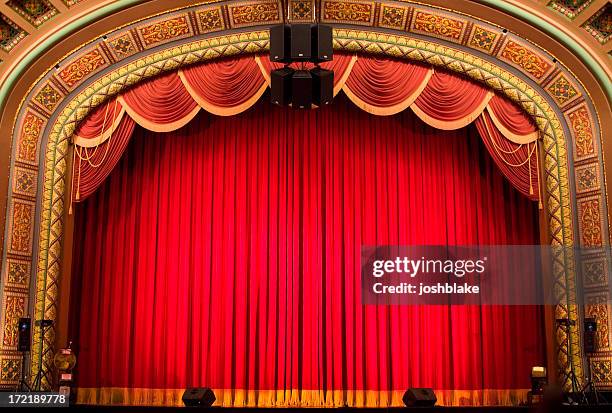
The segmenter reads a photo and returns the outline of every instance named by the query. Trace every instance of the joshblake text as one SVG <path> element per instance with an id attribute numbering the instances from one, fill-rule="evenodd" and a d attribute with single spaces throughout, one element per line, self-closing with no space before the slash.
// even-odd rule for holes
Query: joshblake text
<path id="1" fill-rule="evenodd" d="M 417 285 L 409 283 L 403 282 L 395 285 L 386 285 L 382 283 L 375 283 L 373 286 L 373 292 L 376 294 L 414 294 L 419 296 L 429 294 L 479 294 L 480 290 L 479 286 L 466 283 L 439 283 L 430 285 L 421 283 Z"/>

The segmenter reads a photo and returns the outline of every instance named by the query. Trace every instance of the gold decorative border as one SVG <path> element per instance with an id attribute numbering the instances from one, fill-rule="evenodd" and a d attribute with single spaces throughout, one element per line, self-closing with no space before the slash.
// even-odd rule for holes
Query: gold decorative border
<path id="1" fill-rule="evenodd" d="M 151 54 L 92 81 L 101 68 L 95 68 L 71 87 L 59 81 L 56 73 L 52 77 L 64 96 L 86 87 L 77 85 L 87 81 L 87 89 L 79 94 L 65 107 L 59 102 L 54 108 L 64 108 L 52 128 L 46 150 L 42 177 L 43 185 L 40 237 L 38 245 L 39 259 L 36 277 L 37 294 L 36 313 L 55 317 L 59 268 L 59 252 L 63 230 L 62 216 L 64 208 L 62 195 L 65 191 L 67 139 L 80 119 L 109 96 L 115 95 L 126 87 L 158 73 L 200 61 L 244 53 L 256 53 L 267 49 L 268 33 L 264 31 L 222 36 L 178 46 L 167 46 L 167 50 Z M 380 54 L 424 62 L 463 74 L 489 86 L 520 104 L 536 121 L 543 137 L 543 163 L 545 171 L 546 201 L 551 236 L 553 245 L 571 245 L 573 240 L 571 196 L 568 174 L 567 144 L 574 141 L 564 135 L 562 121 L 548 104 L 546 98 L 515 75 L 492 63 L 468 52 L 444 46 L 438 41 L 419 40 L 403 35 L 398 36 L 374 32 L 369 29 L 359 30 L 336 29 L 334 45 L 337 50 Z M 567 304 L 557 307 L 557 318 L 566 317 L 576 318 L 573 257 L 560 254 L 553 263 L 557 276 L 557 289 Z M 575 327 L 571 332 L 570 349 L 563 344 L 559 348 L 559 363 L 563 371 L 567 371 L 571 361 L 578 376 L 582 376 L 579 332 Z M 136 51 L 130 51 L 129 55 L 144 51 L 132 28 L 126 27 L 113 32 L 110 37 L 112 41 L 123 34 L 135 43 Z M 32 359 L 36 368 L 42 349 L 43 361 L 48 362 L 48 349 L 52 348 L 52 339 L 37 348 Z M 120 57 L 108 50 L 108 44 L 101 41 L 99 45 L 105 58 L 116 62 Z M 586 108 L 591 120 L 589 138 L 597 146 L 592 113 Z M 35 130 L 30 130 L 37 146 L 43 137 Z M 521 44 L 531 52 L 544 56 L 533 45 Z M 380 23 L 375 17 L 376 6 L 370 20 L 371 27 Z M 38 116 L 44 112 L 28 103 L 34 114 Z M 542 85 L 548 83 L 550 72 L 538 81 Z M 556 331 L 560 343 L 566 343 L 562 331 Z M 594 193 L 604 193 L 601 179 Z M 501 49 L 494 45 L 490 53 L 495 57 Z M 83 48 L 86 53 L 97 47 L 95 43 Z M 70 56 L 71 63 L 81 59 L 82 55 Z M 224 23 L 228 5 L 222 5 Z M 464 32 L 465 43 L 469 39 L 471 32 Z M 457 14 L 457 18 L 464 20 L 467 15 Z M 138 67 L 145 60 L 148 67 Z M 263 24 L 260 18 L 253 25 Z M 48 118 L 44 115 L 42 129 Z M 159 14 L 148 21 L 161 18 Z M 275 23 L 273 18 L 264 24 Z M 194 11 L 188 11 L 193 20 Z M 18 130 L 17 139 L 23 139 Z M 24 121 L 19 117 L 17 125 Z M 570 128 L 573 137 L 576 131 Z M 517 69 L 524 71 L 518 64 Z"/>

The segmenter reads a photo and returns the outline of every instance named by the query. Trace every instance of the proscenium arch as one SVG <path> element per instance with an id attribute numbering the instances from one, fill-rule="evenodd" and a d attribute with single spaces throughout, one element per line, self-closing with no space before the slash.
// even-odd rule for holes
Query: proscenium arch
<path id="1" fill-rule="evenodd" d="M 47 145 L 45 168 L 45 186 L 40 230 L 38 284 L 44 287 L 37 290 L 37 310 L 41 316 L 50 317 L 52 312 L 46 301 L 49 283 L 56 284 L 57 257 L 53 253 L 59 246 L 60 239 L 51 237 L 50 233 L 61 233 L 61 217 L 65 211 L 64 204 L 68 143 L 76 125 L 95 107 L 109 97 L 117 94 L 132 85 L 163 72 L 174 70 L 184 65 L 242 53 L 252 53 L 264 51 L 268 45 L 268 32 L 260 31 L 196 42 L 174 50 L 159 52 L 133 62 L 127 67 L 120 68 L 95 81 L 83 92 L 74 98 L 61 113 L 53 125 Z M 339 29 L 335 31 L 335 48 L 339 50 L 375 52 L 377 46 L 378 53 L 400 57 L 389 47 L 403 44 L 404 57 L 442 67 L 468 76 L 504 94 L 523 106 L 534 117 L 544 137 L 544 149 L 547 189 L 546 193 L 553 245 L 572 245 L 571 213 L 567 183 L 567 172 L 562 172 L 567 162 L 567 148 L 560 122 L 535 91 L 516 78 L 514 84 L 503 78 L 503 72 L 484 61 L 474 60 L 464 53 L 430 43 L 377 33 L 360 32 Z M 565 289 L 571 289 L 571 275 L 563 273 L 558 279 Z M 560 270 L 571 271 L 571 258 L 559 257 Z M 561 310 L 566 317 L 572 309 L 566 306 Z M 573 367 L 580 374 L 581 365 L 577 363 Z M 231 50 L 228 54 L 210 51 L 219 50 Z M 361 39 L 362 46 L 355 45 L 355 38 Z M 423 53 L 412 54 L 410 49 Z M 210 46 L 218 42 L 219 46 Z"/>
<path id="2" fill-rule="evenodd" d="M 215 33 L 214 40 L 201 40 L 177 47 L 170 44 L 161 51 L 142 57 L 126 66 L 111 71 L 100 77 L 89 79 L 85 90 L 60 105 L 51 117 L 55 121 L 43 138 L 46 148 L 40 167 L 40 175 L 44 179 L 38 195 L 42 192 L 40 223 L 35 230 L 39 233 L 36 314 L 56 318 L 57 285 L 61 263 L 61 237 L 63 233 L 64 199 L 67 166 L 68 140 L 77 122 L 102 101 L 129 86 L 163 71 L 174 70 L 180 66 L 219 57 L 242 53 L 254 53 L 266 50 L 268 45 L 268 34 L 264 30 L 239 34 L 219 36 L 219 32 Z M 437 42 L 425 41 L 402 35 L 393 35 L 368 29 L 353 30 L 340 28 L 335 30 L 335 48 L 341 50 L 384 54 L 423 62 L 464 74 L 508 96 L 522 106 L 537 122 L 543 137 L 547 211 L 551 238 L 558 245 L 573 245 L 575 236 L 570 195 L 568 144 L 572 142 L 563 130 L 563 121 L 542 94 L 511 72 L 485 59 Z M 559 284 L 568 297 L 567 305 L 557 309 L 559 316 L 577 318 L 576 310 L 573 306 L 573 262 L 570 257 L 558 257 Z M 579 347 L 573 344 L 570 349 L 560 348 L 559 361 L 563 371 L 569 366 L 569 359 L 580 377 L 582 368 Z M 50 340 L 42 346 L 35 347 L 34 368 L 38 368 L 38 360 L 44 359 L 47 364 L 49 355 L 46 351 L 52 344 Z M 577 344 L 579 339 L 578 331 L 573 331 L 572 343 Z"/>

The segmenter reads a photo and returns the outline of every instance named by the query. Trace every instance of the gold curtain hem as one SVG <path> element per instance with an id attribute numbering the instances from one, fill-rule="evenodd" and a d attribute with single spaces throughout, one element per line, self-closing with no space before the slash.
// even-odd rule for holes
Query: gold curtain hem
<path id="1" fill-rule="evenodd" d="M 109 129 L 103 132 L 100 136 L 93 138 L 85 138 L 79 135 L 75 134 L 73 136 L 73 143 L 81 147 L 88 148 L 99 146 L 110 138 L 119 125 L 125 113 L 125 108 L 122 104 L 118 115 Z"/>
<path id="2" fill-rule="evenodd" d="M 212 114 L 220 116 L 233 116 L 245 111 L 254 105 L 264 93 L 268 86 L 265 80 L 253 96 L 252 96 L 244 102 L 238 105 L 229 107 L 219 106 L 212 103 L 202 98 L 191 86 L 183 74 L 183 70 L 179 70 L 178 73 L 179 78 L 190 95 L 201 108 Z"/>
<path id="3" fill-rule="evenodd" d="M 369 104 L 357 96 L 350 88 L 347 84 L 343 85 L 342 89 L 349 99 L 359 108 L 371 114 L 381 116 L 391 116 L 401 112 L 413 105 L 413 104 L 426 87 L 434 73 L 434 69 L 430 68 L 418 88 L 413 93 L 400 103 L 392 106 L 378 106 Z"/>
<path id="4" fill-rule="evenodd" d="M 197 105 L 192 111 L 179 120 L 169 123 L 159 123 L 153 122 L 143 117 L 133 110 L 125 101 L 122 96 L 118 96 L 118 100 L 123 106 L 127 114 L 138 124 L 148 130 L 155 132 L 170 132 L 179 129 L 187 124 L 196 116 L 200 109 Z"/>
<path id="5" fill-rule="evenodd" d="M 467 115 L 454 121 L 441 120 L 430 116 L 420 109 L 416 103 L 410 106 L 414 113 L 424 122 L 437 129 L 444 130 L 454 130 L 462 128 L 474 122 L 483 112 L 494 95 L 493 91 L 488 91 L 483 100 L 477 108 Z"/>
<path id="6" fill-rule="evenodd" d="M 277 390 L 213 389 L 216 399 L 214 406 L 235 407 L 381 407 L 396 407 L 403 406 L 402 398 L 404 394 L 404 390 L 384 391 L 365 391 L 343 390 L 326 391 L 322 390 L 299 390 L 295 389 Z M 126 405 L 149 406 L 182 406 L 182 395 L 185 389 L 164 389 L 118 388 L 77 388 L 77 403 L 88 405 Z M 529 389 L 486 389 L 482 390 L 434 390 L 438 400 L 437 405 L 446 406 L 516 406 L 526 402 Z"/>
<path id="7" fill-rule="evenodd" d="M 537 140 L 539 136 L 539 132 L 537 130 L 531 133 L 526 135 L 522 135 L 516 134 L 507 129 L 495 114 L 493 110 L 487 105 L 486 109 L 492 120 L 494 124 L 502 135 L 507 139 L 516 144 L 522 145 L 523 144 L 531 143 Z"/>

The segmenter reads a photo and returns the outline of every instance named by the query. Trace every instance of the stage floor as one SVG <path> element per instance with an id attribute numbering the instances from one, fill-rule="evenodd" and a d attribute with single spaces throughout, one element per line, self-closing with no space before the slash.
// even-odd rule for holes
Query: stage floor
<path id="1" fill-rule="evenodd" d="M 300 412 L 309 413 L 329 413 L 330 410 L 336 413 L 400 413 L 408 411 L 429 412 L 434 412 L 483 413 L 487 412 L 502 413 L 506 412 L 510 413 L 519 412 L 545 412 L 537 407 L 530 408 L 526 407 L 445 407 L 437 406 L 433 407 L 361 408 L 226 408 L 222 407 L 200 408 L 194 408 L 192 409 L 204 410 L 219 413 L 277 413 L 280 411 L 288 410 L 296 413 Z M 90 406 L 80 405 L 75 407 L 89 411 L 92 409 L 101 410 L 109 412 L 145 412 L 149 413 L 156 412 L 162 412 L 166 413 L 175 410 L 180 410 L 184 408 L 170 407 L 115 406 Z M 564 406 L 560 409 L 554 409 L 549 413 L 564 412 L 580 412 L 585 410 L 595 412 L 611 412 L 612 405 L 601 405 L 599 406 Z"/>

